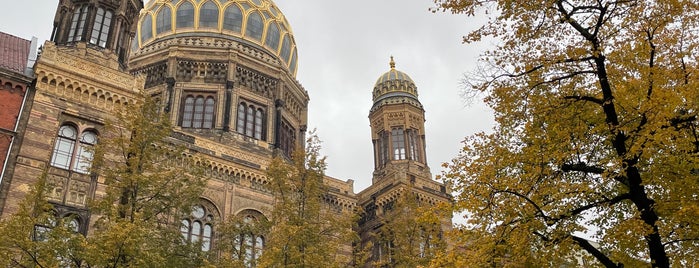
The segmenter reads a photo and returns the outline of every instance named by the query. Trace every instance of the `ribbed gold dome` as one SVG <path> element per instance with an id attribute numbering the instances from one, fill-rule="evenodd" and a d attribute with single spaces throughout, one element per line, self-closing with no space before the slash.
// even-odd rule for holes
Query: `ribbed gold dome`
<path id="1" fill-rule="evenodd" d="M 389 65 L 391 69 L 378 78 L 374 86 L 372 97 L 374 102 L 373 109 L 384 104 L 397 103 L 403 103 L 408 102 L 419 107 L 422 107 L 417 98 L 418 97 L 417 88 L 412 79 L 405 73 L 395 69 L 395 62 L 392 56 L 391 57 Z"/>
<path id="2" fill-rule="evenodd" d="M 138 49 L 163 39 L 179 36 L 196 36 L 209 35 L 243 41 L 260 47 L 271 54 L 279 58 L 292 74 L 296 75 L 297 65 L 297 55 L 296 46 L 291 28 L 287 20 L 275 4 L 269 0 L 151 0 L 141 12 L 138 25 L 138 32 L 136 40 Z"/>

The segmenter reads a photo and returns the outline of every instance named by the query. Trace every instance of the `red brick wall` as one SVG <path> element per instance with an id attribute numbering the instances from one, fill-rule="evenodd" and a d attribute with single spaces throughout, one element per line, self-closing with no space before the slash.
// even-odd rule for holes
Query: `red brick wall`
<path id="1" fill-rule="evenodd" d="M 21 108 L 25 91 L 25 85 L 14 83 L 0 78 L 0 168 L 2 168 L 6 158 L 12 138 L 10 132 L 14 130 Z"/>
<path id="2" fill-rule="evenodd" d="M 1 83 L 3 83 L 0 87 L 0 128 L 11 131 L 14 130 L 15 124 L 19 114 L 21 107 L 25 90 L 23 85 L 13 83 L 0 80 Z"/>

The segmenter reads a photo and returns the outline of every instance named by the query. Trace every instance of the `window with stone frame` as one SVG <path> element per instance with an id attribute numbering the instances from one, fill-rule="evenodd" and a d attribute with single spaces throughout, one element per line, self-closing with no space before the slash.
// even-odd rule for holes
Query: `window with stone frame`
<path id="1" fill-rule="evenodd" d="M 81 227 L 82 219 L 78 215 L 70 213 L 62 216 L 58 216 L 54 210 L 50 216 L 46 218 L 44 222 L 34 225 L 32 236 L 32 241 L 48 241 L 49 237 L 51 231 L 58 226 L 63 226 L 69 230 L 75 233 L 81 233 Z"/>
<path id="2" fill-rule="evenodd" d="M 265 246 L 265 239 L 264 234 L 267 227 L 265 223 L 266 219 L 262 214 L 256 211 L 246 210 L 239 215 L 240 219 L 236 224 L 236 229 L 238 230 L 238 234 L 234 236 L 233 247 L 233 258 L 242 261 L 245 267 L 256 267 L 258 260 L 262 254 Z"/>
<path id="3" fill-rule="evenodd" d="M 236 119 L 236 132 L 249 137 L 260 140 L 266 140 L 266 124 L 267 120 L 266 111 L 267 110 L 265 106 L 246 100 L 241 100 L 238 105 Z"/>
<path id="4" fill-rule="evenodd" d="M 375 147 L 376 157 L 376 168 L 380 168 L 384 166 L 388 161 L 388 134 L 387 132 L 382 130 L 378 134 L 378 138 L 376 141 Z"/>
<path id="5" fill-rule="evenodd" d="M 419 144 L 418 134 L 417 130 L 413 129 L 410 129 L 406 130 L 407 141 L 409 150 L 408 158 L 411 160 L 420 161 L 421 157 L 420 156 L 421 152 Z"/>
<path id="6" fill-rule="evenodd" d="M 59 129 L 57 137 L 55 141 L 54 147 L 51 159 L 51 165 L 58 168 L 69 170 L 84 174 L 90 173 L 89 172 L 93 158 L 94 147 L 97 142 L 97 132 L 93 129 L 87 129 L 80 132 L 76 126 L 71 124 L 64 124 Z"/>
<path id="7" fill-rule="evenodd" d="M 393 160 L 402 160 L 406 159 L 406 150 L 405 137 L 403 128 L 397 127 L 399 128 L 393 128 L 391 132 L 392 149 L 393 155 Z"/>
<path id="8" fill-rule="evenodd" d="M 195 205 L 192 209 L 192 211 L 189 216 L 181 220 L 180 231 L 184 242 L 191 243 L 201 243 L 201 247 L 202 251 L 207 252 L 211 250 L 212 246 L 212 238 L 214 234 L 213 224 L 214 220 L 214 214 L 212 210 L 202 205 Z"/>
<path id="9" fill-rule="evenodd" d="M 214 127 L 216 102 L 215 95 L 211 94 L 188 94 L 184 96 L 181 111 L 180 126 L 184 128 L 205 129 L 210 129 Z"/>
<path id="10" fill-rule="evenodd" d="M 109 10 L 106 10 L 100 7 L 97 11 L 90 38 L 90 44 L 96 45 L 103 48 L 106 47 L 108 36 L 109 38 L 109 33 L 112 22 L 112 18 L 113 12 Z"/>
<path id="11" fill-rule="evenodd" d="M 291 157 L 294 150 L 296 146 L 296 130 L 286 120 L 282 119 L 281 126 L 278 134 L 279 136 L 279 147 L 282 151 L 287 157 Z"/>
<path id="12" fill-rule="evenodd" d="M 73 42 L 82 41 L 85 31 L 85 26 L 88 15 L 89 8 L 85 5 L 81 6 L 77 6 L 73 12 L 71 19 L 70 25 L 67 42 Z"/>

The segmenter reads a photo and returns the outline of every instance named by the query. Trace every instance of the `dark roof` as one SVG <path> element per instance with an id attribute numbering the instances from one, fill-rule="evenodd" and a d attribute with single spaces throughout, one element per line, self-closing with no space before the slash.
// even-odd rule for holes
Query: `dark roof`
<path id="1" fill-rule="evenodd" d="M 2 32 L 0 32 L 0 68 L 9 70 L 23 74 L 27 66 L 27 63 L 30 51 L 31 41 L 27 40 Z"/>

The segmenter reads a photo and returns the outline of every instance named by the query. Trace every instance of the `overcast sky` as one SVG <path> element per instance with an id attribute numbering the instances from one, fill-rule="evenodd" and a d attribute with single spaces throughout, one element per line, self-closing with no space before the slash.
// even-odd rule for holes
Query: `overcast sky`
<path id="1" fill-rule="evenodd" d="M 462 88 L 460 81 L 466 73 L 475 70 L 477 57 L 488 44 L 461 44 L 461 37 L 471 29 L 480 25 L 480 21 L 464 16 L 445 13 L 432 13 L 427 9 L 433 6 L 433 0 L 365 0 L 343 1 L 313 0 L 275 0 L 291 25 L 298 48 L 299 66 L 297 78 L 309 93 L 311 99 L 309 110 L 309 129 L 316 128 L 323 145 L 323 154 L 328 156 L 328 175 L 344 180 L 351 179 L 355 180 L 355 192 L 359 192 L 370 185 L 373 168 L 373 158 L 368 113 L 372 104 L 371 93 L 377 78 L 389 69 L 389 56 L 394 55 L 397 68 L 412 77 L 418 88 L 419 98 L 426 111 L 427 160 L 434 176 L 442 171 L 441 165 L 457 155 L 464 137 L 480 131 L 490 131 L 492 124 L 492 113 L 479 99 L 470 104 L 461 97 Z M 4 0 L 2 4 L 4 12 L 0 19 L 0 31 L 27 39 L 36 36 L 41 43 L 49 38 L 54 14 L 58 0 Z"/>

